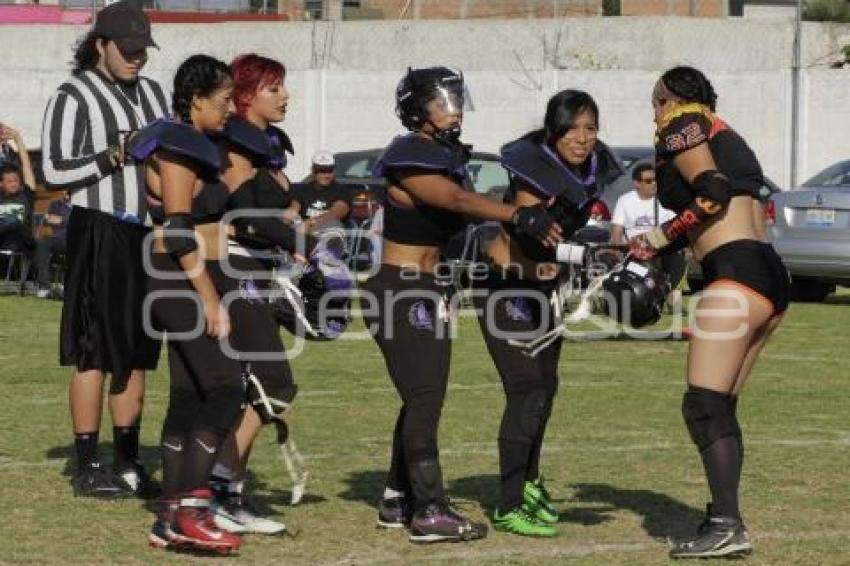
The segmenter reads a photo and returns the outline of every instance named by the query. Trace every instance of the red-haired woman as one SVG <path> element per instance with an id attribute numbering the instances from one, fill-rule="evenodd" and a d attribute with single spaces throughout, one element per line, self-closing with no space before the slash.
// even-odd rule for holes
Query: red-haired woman
<path id="1" fill-rule="evenodd" d="M 291 407 L 297 391 L 274 315 L 264 293 L 270 274 L 273 248 L 280 247 L 298 256 L 306 256 L 315 246 L 313 239 L 301 236 L 282 218 L 289 203 L 288 181 L 282 172 L 287 150 L 291 152 L 291 145 L 285 133 L 271 125 L 284 119 L 289 95 L 284 85 L 285 69 L 280 62 L 254 54 L 246 54 L 236 58 L 231 65 L 234 82 L 233 96 L 236 112 L 225 127 L 226 168 L 222 177 L 230 192 L 228 204 L 232 234 L 229 241 L 228 259 L 231 267 L 239 274 L 243 311 L 234 316 L 233 343 L 242 364 L 247 390 L 246 409 L 235 432 L 230 454 L 224 456 L 213 473 L 213 482 L 221 504 L 216 507 L 216 522 L 221 527 L 234 532 L 277 534 L 286 530 L 282 523 L 258 516 L 245 506 L 242 494 L 248 458 L 254 441 L 265 424 L 274 423 L 278 428 L 279 441 L 289 433 L 282 415 Z M 296 474 L 293 502 L 297 503 L 303 491 L 306 473 Z M 258 215 L 257 210 L 268 211 Z"/>

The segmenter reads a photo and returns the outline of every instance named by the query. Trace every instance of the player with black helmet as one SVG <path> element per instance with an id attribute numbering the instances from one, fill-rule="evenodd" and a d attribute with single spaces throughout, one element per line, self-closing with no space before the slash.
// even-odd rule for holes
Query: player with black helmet
<path id="1" fill-rule="evenodd" d="M 493 525 L 498 530 L 525 536 L 551 537 L 556 535 L 559 516 L 543 483 L 539 468 L 541 447 L 558 385 L 558 367 L 562 341 L 552 340 L 532 358 L 511 344 L 511 337 L 540 335 L 560 323 L 550 298 L 557 287 L 560 274 L 583 264 L 585 260 L 585 247 L 565 242 L 554 248 L 547 247 L 509 223 L 504 223 L 502 229 L 484 249 L 490 268 L 487 278 L 474 283 L 474 301 L 486 344 L 503 384 L 506 401 L 498 436 L 501 485 L 501 501 L 493 516 Z M 542 207 L 556 220 L 566 240 L 587 223 L 591 207 L 608 175 L 618 169 L 616 161 L 598 137 L 599 111 L 593 98 L 582 90 L 564 90 L 552 96 L 548 103 L 543 127 L 503 146 L 500 160 L 512 179 L 505 200 L 513 205 Z"/>
<path id="2" fill-rule="evenodd" d="M 662 74 L 651 95 L 656 125 L 656 173 L 660 205 L 675 211 L 678 216 L 631 240 L 632 254 L 644 259 L 677 250 L 690 243 L 703 269 L 707 291 L 698 301 L 688 357 L 688 389 L 682 402 L 682 412 L 691 437 L 699 449 L 712 496 L 706 518 L 693 539 L 676 545 L 669 554 L 674 558 L 703 558 L 749 554 L 753 549 L 739 511 L 738 490 L 743 459 L 742 433 L 736 414 L 738 396 L 765 343 L 777 327 L 789 303 L 789 277 L 778 254 L 765 241 L 759 192 L 764 182 L 759 161 L 744 140 L 715 114 L 717 96 L 709 80 L 698 69 L 678 66 Z"/>
<path id="3" fill-rule="evenodd" d="M 463 189 L 469 150 L 460 140 L 464 103 L 468 102 L 462 75 L 443 66 L 408 70 L 396 89 L 396 112 L 409 134 L 395 138 L 380 157 L 374 173 L 387 179 L 382 264 L 377 273 L 366 282 L 362 299 L 366 322 L 386 360 L 388 372 L 402 400 L 393 438 L 392 460 L 378 516 L 378 526 L 393 528 L 409 526 L 411 542 L 466 541 L 486 537 L 486 526 L 461 517 L 450 507 L 444 491 L 437 444 L 437 429 L 449 375 L 450 347 L 444 285 L 435 275 L 442 245 L 466 225 L 466 216 L 504 222 L 550 247 L 560 242 L 560 230 L 546 213 L 543 206 L 519 206 L 495 201 Z"/>

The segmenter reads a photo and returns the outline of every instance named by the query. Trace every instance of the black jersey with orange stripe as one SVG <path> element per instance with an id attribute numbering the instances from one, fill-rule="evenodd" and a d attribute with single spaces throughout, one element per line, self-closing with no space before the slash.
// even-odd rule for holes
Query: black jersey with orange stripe
<path id="1" fill-rule="evenodd" d="M 730 196 L 747 195 L 757 199 L 764 182 L 762 169 L 755 154 L 742 137 L 704 105 L 692 103 L 681 105 L 665 116 L 660 123 L 655 135 L 656 167 L 659 200 L 661 205 L 680 214 L 696 197 L 694 190 L 678 171 L 673 162 L 676 155 L 707 142 L 718 170 L 728 178 L 731 187 Z"/>

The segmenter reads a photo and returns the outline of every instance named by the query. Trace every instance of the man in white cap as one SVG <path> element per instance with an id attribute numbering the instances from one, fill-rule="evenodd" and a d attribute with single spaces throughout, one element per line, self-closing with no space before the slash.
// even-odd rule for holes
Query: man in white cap
<path id="1" fill-rule="evenodd" d="M 312 232 L 331 224 L 344 222 L 351 210 L 351 196 L 348 188 L 336 182 L 334 172 L 335 160 L 332 152 L 321 150 L 314 154 L 312 161 L 312 175 L 308 182 L 295 185 L 293 200 L 297 202 L 298 212 L 304 221 L 305 231 Z"/>

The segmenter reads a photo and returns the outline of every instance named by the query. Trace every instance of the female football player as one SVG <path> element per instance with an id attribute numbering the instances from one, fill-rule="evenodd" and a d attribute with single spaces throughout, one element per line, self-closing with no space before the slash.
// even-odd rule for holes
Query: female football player
<path id="1" fill-rule="evenodd" d="M 694 539 L 676 545 L 670 553 L 673 558 L 699 558 L 748 554 L 753 549 L 739 511 L 738 490 L 743 459 L 742 433 L 736 414 L 738 396 L 768 338 L 777 327 L 789 303 L 789 276 L 780 258 L 764 238 L 759 191 L 764 183 L 759 161 L 744 140 L 715 114 L 717 96 L 709 80 L 698 69 L 678 66 L 664 73 L 653 89 L 652 100 L 656 125 L 656 173 L 660 205 L 677 213 L 676 217 L 629 242 L 634 255 L 645 258 L 691 245 L 702 266 L 707 292 L 698 300 L 694 331 L 690 340 L 687 370 L 688 386 L 681 409 L 690 435 L 700 452 L 712 497 L 705 522 L 700 526 Z"/>
<path id="2" fill-rule="evenodd" d="M 501 502 L 493 517 L 493 525 L 498 530 L 520 535 L 549 537 L 557 535 L 555 524 L 559 518 L 541 478 L 539 468 L 541 447 L 558 385 L 558 365 L 561 348 L 560 340 L 553 342 L 532 358 L 508 343 L 508 339 L 544 332 L 558 324 L 550 297 L 557 287 L 559 272 L 584 261 L 583 247 L 564 243 L 553 249 L 520 232 L 511 224 L 503 224 L 503 228 L 485 250 L 491 269 L 486 280 L 475 283 L 474 299 L 486 344 L 503 383 L 506 401 L 498 436 L 501 485 Z M 502 147 L 502 163 L 512 179 L 506 200 L 518 206 L 543 206 L 560 227 L 565 239 L 586 224 L 605 175 L 615 168 L 613 158 L 597 137 L 599 126 L 599 109 L 590 95 L 579 90 L 563 90 L 548 101 L 543 127 Z"/>
<path id="3" fill-rule="evenodd" d="M 216 528 L 210 510 L 211 494 L 207 482 L 220 447 L 241 416 L 244 393 L 238 361 L 226 355 L 221 343 L 231 335 L 231 318 L 223 299 L 237 288 L 237 282 L 222 271 L 219 245 L 223 235 L 222 217 L 228 196 L 227 187 L 218 180 L 221 159 L 217 147 L 204 133 L 221 131 L 232 108 L 232 80 L 228 65 L 208 56 L 194 55 L 181 64 L 174 78 L 173 107 L 177 119 L 156 121 L 141 131 L 131 143 L 130 154 L 137 160 L 146 161 L 147 195 L 155 226 L 149 270 L 151 307 L 155 326 L 168 332 L 170 383 L 169 402 L 162 430 L 161 447 L 164 510 L 157 516 L 148 540 L 157 547 L 179 547 L 226 552 L 240 548 L 240 537 Z"/>
<path id="4" fill-rule="evenodd" d="M 462 75 L 443 67 L 408 70 L 396 90 L 396 112 L 410 134 L 397 137 L 385 150 L 376 167 L 376 175 L 386 177 L 388 188 L 385 208 L 383 258 L 379 271 L 365 283 L 365 300 L 372 305 L 365 318 L 385 358 L 389 375 L 402 400 L 393 438 L 392 458 L 384 496 L 379 506 L 378 526 L 393 528 L 409 525 L 411 542 L 466 541 L 486 537 L 486 526 L 463 518 L 450 507 L 444 491 L 437 444 L 437 430 L 449 375 L 450 353 L 444 290 L 434 273 L 444 244 L 467 224 L 464 215 L 510 223 L 515 229 L 551 246 L 558 243 L 560 230 L 547 215 L 543 206 L 520 206 L 500 203 L 463 188 L 469 151 L 460 141 L 464 90 Z"/>
<path id="5" fill-rule="evenodd" d="M 271 125 L 284 120 L 289 94 L 284 85 L 285 67 L 277 61 L 254 54 L 245 54 L 234 59 L 230 66 L 234 82 L 233 94 L 235 113 L 228 121 L 224 134 L 227 165 L 221 177 L 230 190 L 228 209 L 236 213 L 232 221 L 235 232 L 230 239 L 228 260 L 231 268 L 239 274 L 239 289 L 245 301 L 238 304 L 242 307 L 233 320 L 233 343 L 243 366 L 247 390 L 247 407 L 234 434 L 235 445 L 230 445 L 213 474 L 215 490 L 221 504 L 215 506 L 216 524 L 232 532 L 245 533 L 279 534 L 285 530 L 283 523 L 258 516 L 245 505 L 243 490 L 247 462 L 253 443 L 264 425 L 271 423 L 288 431 L 282 415 L 291 407 L 297 392 L 290 366 L 286 358 L 279 328 L 266 297 L 274 247 L 278 246 L 297 255 L 299 235 L 283 219 L 284 210 L 289 204 L 288 181 L 275 163 L 281 152 L 273 152 L 270 135 L 276 135 L 281 149 L 292 148 L 285 133 Z M 306 255 L 305 246 L 310 238 L 302 236 L 300 254 Z"/>

